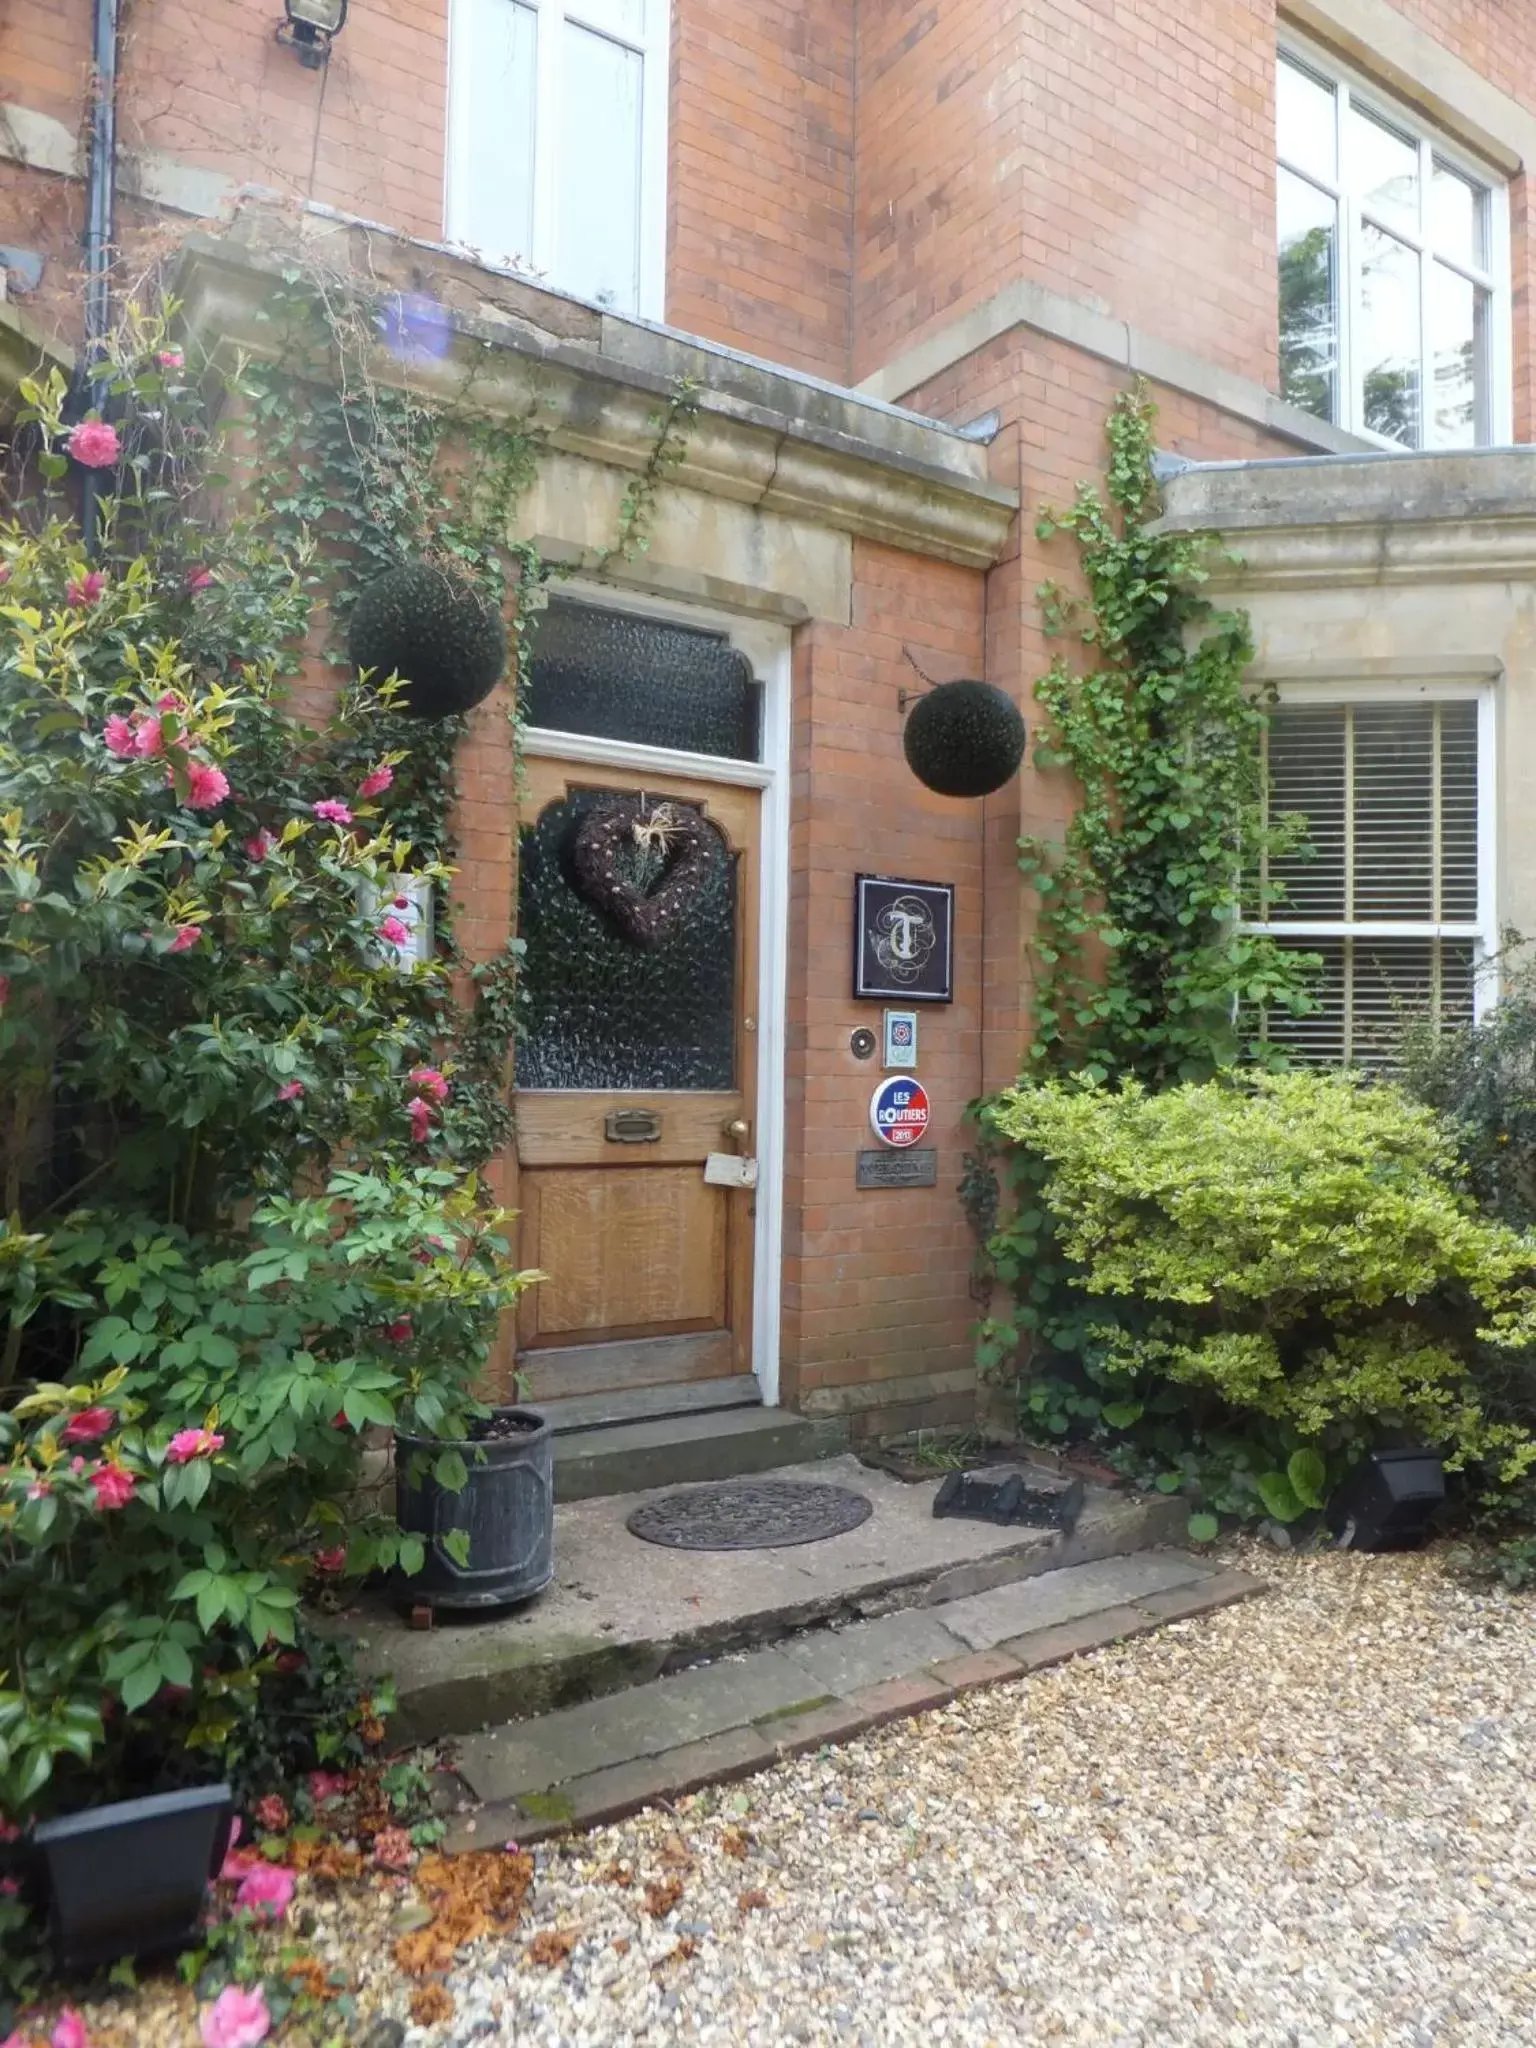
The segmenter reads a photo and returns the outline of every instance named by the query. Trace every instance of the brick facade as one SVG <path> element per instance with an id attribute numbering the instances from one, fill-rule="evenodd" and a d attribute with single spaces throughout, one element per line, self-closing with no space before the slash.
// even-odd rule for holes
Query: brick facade
<path id="1" fill-rule="evenodd" d="M 862 380 L 1025 279 L 1271 390 L 1276 356 L 1273 123 L 1276 0 L 672 0 L 667 319 L 687 331 L 840 383 Z M 1099 467 L 1104 416 L 1126 372 L 1072 342 L 1021 326 L 989 337 L 902 398 L 915 409 L 958 423 L 997 411 L 991 473 L 1023 495 L 1016 536 L 989 575 L 855 543 L 852 620 L 804 625 L 795 648 L 783 1355 L 785 1398 L 817 1411 L 846 1406 L 863 1429 L 968 1411 L 970 1240 L 956 1204 L 965 1100 L 1016 1070 L 1029 1004 L 1029 921 L 1013 862 L 1018 832 L 1066 821 L 1072 790 L 1033 767 L 984 805 L 947 804 L 920 791 L 901 765 L 896 690 L 912 678 L 907 648 L 936 676 L 983 673 L 1026 702 L 1046 660 L 1034 590 L 1065 558 L 1034 540 L 1034 514 Z M 122 121 L 124 146 L 374 219 L 423 239 L 441 236 L 448 48 L 447 0 L 357 0 L 326 72 L 307 72 L 271 39 L 281 0 L 158 0 L 125 11 Z M 938 1189 L 859 1197 L 851 1184 L 872 1072 L 849 1055 L 848 1032 L 873 1014 L 848 999 L 849 896 L 860 868 L 953 880 L 959 888 L 956 1004 L 924 1018 L 923 1075 L 939 1107 Z M 90 0 L 0 0 L 0 92 L 76 135 L 89 73 Z M 490 743 L 467 754 L 460 799 L 466 939 L 493 950 L 511 913 L 511 760 Z M 1497 0 L 1397 0 L 1395 13 L 1536 117 L 1536 9 Z M 70 331 L 82 187 L 0 152 L 0 242 L 42 249 L 50 269 L 32 311 Z M 1536 432 L 1536 216 L 1525 169 L 1510 181 L 1516 434 Z M 1207 459 L 1298 452 L 1245 417 L 1171 387 L 1158 390 L 1163 446 Z M 187 222 L 128 205 L 122 218 L 127 273 L 146 235 L 175 236 Z"/>

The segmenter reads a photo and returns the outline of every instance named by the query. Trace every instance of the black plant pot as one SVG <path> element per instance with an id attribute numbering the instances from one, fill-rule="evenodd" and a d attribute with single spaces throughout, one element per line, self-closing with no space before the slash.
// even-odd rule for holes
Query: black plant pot
<path id="1" fill-rule="evenodd" d="M 231 1789 L 222 1783 L 106 1805 L 37 1825 L 33 1839 L 46 1868 L 51 1936 L 59 1961 L 67 1968 L 92 1968 L 124 1956 L 148 1954 L 184 1946 L 197 1929 L 208 1884 L 221 1863 L 227 1846 L 232 1805 Z"/>
<path id="2" fill-rule="evenodd" d="M 1327 1515 L 1329 1527 L 1342 1546 L 1371 1551 L 1403 1550 L 1420 1547 L 1426 1539 L 1447 1492 L 1441 1457 L 1425 1448 L 1378 1449 L 1352 1470 L 1329 1501 Z"/>
<path id="3" fill-rule="evenodd" d="M 396 1502 L 399 1527 L 426 1539 L 427 1553 L 423 1570 L 402 1581 L 402 1592 L 414 1603 L 450 1610 L 500 1609 L 527 1601 L 549 1586 L 554 1574 L 552 1432 L 544 1418 L 531 1409 L 498 1407 L 470 1440 L 453 1444 L 396 1433 Z M 460 1492 L 448 1491 L 432 1476 L 431 1463 L 445 1449 L 457 1449 L 464 1458 L 469 1478 Z M 462 1566 L 446 1551 L 442 1539 L 457 1530 L 469 1538 L 466 1562 Z"/>

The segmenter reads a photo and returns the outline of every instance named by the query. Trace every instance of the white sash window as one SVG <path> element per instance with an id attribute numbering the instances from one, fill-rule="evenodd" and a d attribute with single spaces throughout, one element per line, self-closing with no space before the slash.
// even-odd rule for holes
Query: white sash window
<path id="1" fill-rule="evenodd" d="M 661 318 L 664 296 L 666 138 L 669 0 L 452 0 L 446 233 L 489 263 L 526 264 L 550 284 L 621 312 Z"/>

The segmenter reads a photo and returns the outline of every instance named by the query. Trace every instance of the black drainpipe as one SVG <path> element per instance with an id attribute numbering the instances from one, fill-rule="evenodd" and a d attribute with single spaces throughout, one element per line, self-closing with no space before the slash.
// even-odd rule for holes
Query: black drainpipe
<path id="1" fill-rule="evenodd" d="M 111 270 L 114 232 L 116 153 L 115 143 L 119 0 L 94 0 L 93 41 L 94 91 L 86 187 L 84 235 L 86 282 L 83 364 L 92 372 L 98 367 L 111 326 Z M 101 471 L 88 468 L 82 474 L 81 519 L 87 555 L 93 557 L 99 548 L 99 507 L 103 480 Z M 89 383 L 87 406 L 101 408 L 107 397 L 106 380 L 94 376 Z"/>

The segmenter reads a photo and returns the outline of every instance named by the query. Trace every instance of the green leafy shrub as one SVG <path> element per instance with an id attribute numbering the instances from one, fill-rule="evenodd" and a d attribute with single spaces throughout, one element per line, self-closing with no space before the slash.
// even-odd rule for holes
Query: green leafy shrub
<path id="1" fill-rule="evenodd" d="M 1402 1430 L 1442 1449 L 1453 1468 L 1474 1463 L 1508 1484 L 1536 1464 L 1536 1441 L 1518 1424 L 1489 1416 L 1472 1377 L 1478 1347 L 1489 1342 L 1519 1353 L 1536 1341 L 1536 1241 L 1479 1214 L 1458 1185 L 1454 1140 L 1434 1114 L 1395 1088 L 1333 1073 L 1298 1072 L 1182 1085 L 1155 1096 L 1132 1079 L 1116 1089 L 1083 1080 L 1018 1087 L 987 1108 L 986 1128 L 1029 1160 L 1075 1296 L 1076 1340 L 1102 1425 L 1149 1450 L 1162 1487 L 1288 1519 L 1323 1501 L 1327 1487 L 1367 1444 Z"/>
<path id="2" fill-rule="evenodd" d="M 1500 961 L 1506 983 L 1496 1004 L 1479 1024 L 1438 1034 L 1420 1026 L 1406 1032 L 1400 1054 L 1402 1083 L 1413 1095 L 1438 1111 L 1454 1132 L 1469 1187 L 1483 1211 L 1524 1231 L 1536 1227 L 1536 966 L 1506 957 Z"/>

